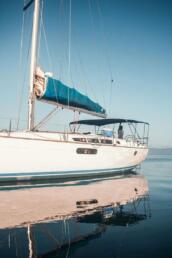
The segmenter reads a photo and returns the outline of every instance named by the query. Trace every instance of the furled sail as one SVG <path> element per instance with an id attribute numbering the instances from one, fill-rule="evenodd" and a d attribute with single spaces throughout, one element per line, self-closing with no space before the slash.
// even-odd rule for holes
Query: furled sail
<path id="1" fill-rule="evenodd" d="M 106 113 L 105 109 L 97 103 L 93 101 L 88 97 L 80 93 L 80 92 L 73 88 L 71 88 L 63 84 L 62 82 L 51 77 L 50 74 L 45 74 L 39 69 L 41 68 L 37 68 L 35 78 L 35 83 L 34 87 L 35 93 L 38 99 L 44 101 L 54 104 L 58 104 L 68 108 L 73 109 L 84 111 L 89 111 L 87 112 L 93 113 L 99 116 L 105 117 L 105 113 Z"/>

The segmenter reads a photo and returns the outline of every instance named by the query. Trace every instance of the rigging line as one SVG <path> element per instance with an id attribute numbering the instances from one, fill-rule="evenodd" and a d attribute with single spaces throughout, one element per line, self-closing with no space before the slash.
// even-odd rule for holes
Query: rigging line
<path id="1" fill-rule="evenodd" d="M 58 23 L 56 23 L 60 26 L 58 27 L 61 28 L 63 27 L 63 22 L 60 20 L 62 20 L 61 17 L 64 17 L 63 12 L 64 14 L 64 9 L 63 11 L 64 7 L 63 0 L 58 1 L 56 2 L 60 4 L 57 4 L 57 8 L 58 12 L 56 13 L 58 13 L 57 18 Z M 60 56 L 59 54 L 59 59 L 58 64 L 59 62 L 59 68 L 57 67 L 58 76 L 60 81 L 64 80 L 63 79 L 63 68 L 61 64 L 62 64 L 62 60 L 63 60 Z M 57 38 L 58 40 L 58 44 L 59 42 L 59 38 Z M 57 35 L 59 36 L 59 31 Z"/>
<path id="2" fill-rule="evenodd" d="M 61 17 L 65 16 L 63 14 L 63 5 L 64 7 L 63 2 L 63 0 L 61 0 L 59 1 L 58 14 L 58 21 L 57 19 L 59 27 L 60 28 L 62 28 L 62 24 L 63 24 L 61 20 Z M 63 68 L 61 58 L 59 58 L 59 70 L 58 68 L 59 78 L 61 80 L 63 80 Z M 62 35 L 61 36 L 62 38 Z"/>
<path id="3" fill-rule="evenodd" d="M 46 48 L 48 57 L 49 65 L 50 70 L 52 71 L 54 69 L 52 69 L 53 67 L 51 59 L 50 51 L 49 50 L 47 37 L 44 24 L 43 20 L 42 18 L 41 24 L 43 31 L 43 32 L 45 43 Z M 58 97 L 54 81 L 53 79 L 54 92 L 55 92 L 57 103 L 58 101 Z M 43 9 L 42 11 L 42 16 L 43 14 Z"/>
<path id="4" fill-rule="evenodd" d="M 49 50 L 47 37 L 46 33 L 43 19 L 41 20 L 41 24 L 43 31 L 43 32 L 45 43 L 46 48 L 48 57 L 49 65 L 50 70 L 52 70 L 52 64 L 50 52 Z M 42 12 L 43 14 L 43 9 Z"/>
<path id="5" fill-rule="evenodd" d="M 96 27 L 94 21 L 93 15 L 92 8 L 91 0 L 88 0 L 89 14 L 91 23 L 91 27 L 92 33 L 94 40 L 93 38 L 93 43 L 95 41 L 96 44 L 96 34 L 97 32 Z M 103 94 L 103 99 L 104 105 L 105 107 L 105 101 L 104 96 Z M 96 66 L 97 70 L 98 71 L 99 71 L 98 66 Z M 97 52 L 99 56 L 100 53 L 98 53 L 98 50 Z M 97 48 L 95 49 L 97 50 Z"/>
<path id="6" fill-rule="evenodd" d="M 69 17 L 68 34 L 68 42 L 66 41 L 64 41 L 68 43 L 67 44 L 68 52 L 67 50 L 65 54 L 64 53 L 64 61 L 63 59 L 62 57 L 62 62 L 60 59 L 60 66 L 61 74 L 63 69 L 62 70 L 63 65 L 65 59 L 66 61 L 67 59 L 67 68 L 69 76 L 70 81 L 71 80 L 73 88 L 75 88 L 75 85 L 73 77 L 71 71 L 71 31 L 72 33 L 71 29 L 72 25 L 71 19 L 72 21 L 72 3 L 71 1 L 69 8 Z M 63 24 L 62 20 L 61 22 L 61 17 L 63 17 L 66 15 L 62 15 L 62 12 L 64 12 L 63 7 L 64 7 L 63 2 L 63 0 L 61 0 L 59 6 L 59 13 L 58 18 L 59 16 L 59 24 L 61 28 Z"/>
<path id="7" fill-rule="evenodd" d="M 108 55 L 106 49 L 105 39 L 104 26 L 102 19 L 102 14 L 100 4 L 99 6 L 99 2 L 98 0 L 96 1 L 98 13 L 99 17 L 100 31 L 102 38 L 102 46 L 104 50 L 103 52 L 105 52 L 104 54 L 108 69 L 110 67 L 109 64 L 108 59 Z M 104 90 L 106 93 L 106 84 L 105 82 Z M 111 78 L 112 76 L 111 77 L 111 72 L 109 69 L 110 75 Z M 104 102 L 106 102 L 105 99 L 105 95 L 104 98 Z M 108 107 L 109 106 L 105 105 L 107 108 L 108 110 Z"/>
<path id="8" fill-rule="evenodd" d="M 30 52 L 31 38 L 31 34 L 32 32 L 30 27 L 30 38 L 29 36 L 30 41 L 28 45 L 27 58 L 26 66 L 24 75 L 23 80 L 23 82 L 21 84 L 21 92 L 19 98 L 18 115 L 16 119 L 17 121 L 16 126 L 17 124 L 16 128 L 18 131 L 19 127 L 19 124 L 21 120 L 20 118 L 21 114 L 22 105 L 23 101 L 24 87 L 26 83 L 27 71 L 29 69 L 27 69 L 29 65 L 29 56 Z M 22 54 L 23 46 L 23 40 L 22 38 L 24 38 L 24 30 L 25 20 L 25 16 L 24 17 L 24 23 L 22 27 L 23 27 L 23 35 L 21 35 L 22 43 L 21 46 L 22 46 L 21 55 L 21 65 L 20 69 L 21 71 L 22 63 L 22 56 L 23 52 Z M 22 73 L 22 71 L 19 72 Z M 23 13 L 25 14 L 25 12 Z"/>
<path id="9" fill-rule="evenodd" d="M 97 33 L 96 28 L 94 21 L 93 15 L 92 8 L 91 0 L 88 0 L 89 12 L 91 23 L 92 28 L 93 42 L 95 41 L 96 43 L 96 31 Z M 103 105 L 106 106 L 104 93 L 103 95 Z M 99 73 L 99 69 L 97 68 L 100 66 L 96 66 L 97 70 L 98 74 Z M 100 51 L 97 51 L 97 52 L 98 56 L 100 53 L 98 53 Z"/>
<path id="10" fill-rule="evenodd" d="M 100 18 L 101 25 L 102 29 L 101 27 L 102 31 L 102 35 L 104 40 L 104 47 L 106 47 L 107 43 L 106 39 L 107 39 L 106 35 L 105 34 L 104 26 L 103 17 L 100 4 L 99 0 L 96 0 L 97 5 Z M 109 49 L 107 48 L 105 52 L 107 64 L 109 69 L 109 72 L 112 80 L 113 77 L 112 76 L 112 71 L 110 63 L 109 59 L 110 60 L 109 50 L 108 52 Z"/>
<path id="11" fill-rule="evenodd" d="M 68 69 L 69 75 L 70 77 L 71 69 L 71 26 L 72 12 L 72 7 L 71 0 L 69 2 L 69 32 L 68 41 L 69 39 L 68 44 Z"/>
<path id="12" fill-rule="evenodd" d="M 44 117 L 45 118 L 41 120 L 34 128 L 34 130 L 38 130 L 40 127 L 44 126 L 44 124 L 48 122 L 54 115 L 56 113 L 57 113 L 58 110 L 59 112 L 58 107 L 57 105 L 52 111 L 48 113 L 48 115 Z"/>
<path id="13" fill-rule="evenodd" d="M 39 64 L 40 59 L 39 61 L 40 52 L 40 48 L 41 34 L 41 25 L 40 27 L 38 39 L 38 44 L 37 59 L 39 60 L 38 62 Z M 42 24 L 43 14 L 43 9 L 44 5 L 43 1 L 45 0 L 42 0 L 42 4 L 40 10 L 41 8 L 40 15 L 40 24 Z"/>
<path id="14" fill-rule="evenodd" d="M 90 17 L 92 26 L 92 33 L 94 37 L 95 42 L 96 44 L 96 33 L 98 36 L 98 34 L 95 23 L 93 18 L 93 14 L 91 0 L 88 0 L 89 10 Z M 102 93 L 103 103 L 104 107 L 106 107 L 105 95 L 103 94 Z M 97 72 L 100 73 L 100 66 L 101 65 L 97 66 Z M 99 52 L 97 48 L 97 53 L 98 55 L 102 54 L 100 52 L 100 49 Z M 105 89 L 104 89 L 105 91 L 107 90 Z"/>
<path id="15" fill-rule="evenodd" d="M 61 33 L 61 38 L 63 42 L 63 46 L 64 46 L 61 53 L 60 64 L 63 69 L 63 71 L 62 70 L 61 68 L 61 72 L 63 72 L 63 79 L 63 81 L 66 76 L 66 72 L 65 71 L 66 69 L 68 74 L 68 31 L 66 35 L 67 28 L 66 30 L 62 30 Z M 66 15 L 64 4 L 64 1 L 61 0 L 61 5 L 59 11 L 59 27 L 62 28 L 63 28 L 64 25 L 66 21 L 65 19 Z M 62 19 L 63 17 L 63 21 Z"/>
<path id="16" fill-rule="evenodd" d="M 70 75 L 69 75 L 71 80 L 74 87 L 75 89 L 76 85 L 74 84 L 74 80 L 72 76 L 71 67 L 70 70 Z M 84 89 L 85 87 L 86 96 L 87 94 L 87 89 L 86 84 L 87 86 L 88 82 L 86 82 L 86 78 L 85 77 Z M 79 54 L 79 49 L 77 49 L 76 53 L 78 54 L 79 62 L 80 62 L 80 66 L 81 66 L 81 62 Z M 85 76 L 86 77 L 84 74 L 83 70 L 82 72 L 84 77 Z M 73 34 L 73 38 L 75 36 L 76 38 L 76 35 Z M 76 40 L 74 41 L 78 42 L 80 41 Z M 69 50 L 68 52 L 68 58 L 69 56 Z M 71 56 L 71 50 L 70 52 L 70 58 Z M 71 43 L 70 45 L 70 50 L 71 48 Z M 70 63 L 70 68 L 71 66 L 71 62 Z M 76 49 L 75 47 L 74 51 Z M 71 58 L 69 59 L 71 60 Z M 76 64 L 75 65 L 76 67 Z M 69 68 L 69 65 L 68 66 Z"/>
<path id="17" fill-rule="evenodd" d="M 110 117 L 111 115 L 111 106 L 112 102 L 113 88 L 113 84 L 114 80 L 112 78 L 111 80 L 110 89 L 110 93 L 109 106 L 109 110 L 108 111 Z"/>
<path id="18" fill-rule="evenodd" d="M 92 1 L 88 0 L 89 12 L 89 14 L 91 22 L 91 26 L 92 34 L 94 38 L 93 41 L 96 39 L 95 35 L 96 33 L 96 31 L 95 26 L 96 28 L 93 17 L 92 8 L 91 2 Z M 98 66 L 96 66 L 96 67 L 98 71 Z"/>
<path id="19" fill-rule="evenodd" d="M 69 57 L 68 53 L 64 53 L 64 59 L 67 60 L 67 67 L 70 81 L 71 81 L 72 86 L 74 89 L 78 87 L 75 85 L 77 85 L 74 81 L 73 75 L 72 74 L 71 65 L 70 66 L 70 75 L 69 72 L 68 66 L 69 68 L 68 62 L 68 58 L 69 60 L 68 55 Z M 73 64 L 75 65 L 74 60 L 73 58 L 72 63 Z M 71 61 L 70 63 L 71 64 Z"/>
<path id="20" fill-rule="evenodd" d="M 85 80 L 86 90 L 86 94 L 88 97 L 87 92 L 88 88 L 87 85 L 90 85 L 92 91 L 92 95 L 93 95 L 95 100 L 98 101 L 97 98 L 96 93 L 95 95 L 94 86 L 93 88 L 92 84 L 89 79 L 86 73 L 84 65 L 82 61 L 79 49 L 79 46 L 77 49 L 77 53 L 81 69 L 81 71 L 83 75 Z M 77 40 L 76 42 L 78 42 Z"/>
<path id="21" fill-rule="evenodd" d="M 84 73 L 82 69 L 82 66 L 79 53 L 79 48 L 78 50 L 76 46 L 74 49 L 76 53 L 74 55 L 75 59 L 73 61 L 74 66 L 75 64 L 75 69 L 77 76 L 78 79 L 79 77 L 79 72 L 81 72 L 80 76 L 80 80 L 79 85 L 83 85 L 84 86 L 85 94 L 88 95 L 87 92 L 87 86 L 86 86 L 87 84 L 85 78 L 82 77 L 85 77 Z M 73 33 L 74 42 L 77 42 L 76 37 L 77 36 Z M 79 65 L 80 69 L 79 71 L 77 64 L 78 66 L 77 62 L 78 64 L 77 60 L 78 62 L 77 57 L 79 60 Z"/>
<path id="22" fill-rule="evenodd" d="M 104 25 L 102 12 L 99 0 L 96 0 L 98 11 L 100 19 L 101 30 L 103 41 L 102 40 L 104 49 L 106 49 L 105 53 L 105 57 L 106 61 L 110 76 L 110 90 L 109 103 L 110 101 L 109 105 L 109 109 L 111 107 L 111 103 L 112 95 L 111 97 L 112 90 L 112 86 L 113 86 L 112 82 L 114 81 L 113 77 L 112 72 L 110 61 L 110 58 L 109 51 L 108 47 L 105 47 L 109 44 L 107 44 L 107 40 L 106 40 L 107 38 L 105 34 L 105 30 L 104 27 L 105 27 Z"/>
<path id="23" fill-rule="evenodd" d="M 69 79 L 71 76 L 71 21 L 72 9 L 71 0 L 69 2 L 69 36 L 68 41 L 69 39 L 68 46 L 68 67 Z M 68 107 L 69 105 L 69 96 L 70 98 L 69 93 L 69 87 L 68 90 Z"/>
<path id="24" fill-rule="evenodd" d="M 22 60 L 23 44 L 24 30 L 25 16 L 25 12 L 23 12 L 22 20 L 21 35 L 20 46 L 19 61 L 19 79 L 20 77 L 22 66 Z M 20 100 L 19 103 L 17 115 L 17 124 L 16 129 L 18 130 L 19 123 L 20 117 Z M 18 99 L 20 99 L 20 94 L 18 91 Z"/>
<path id="25" fill-rule="evenodd" d="M 29 66 L 29 58 L 30 52 L 30 48 L 28 45 L 27 57 L 27 61 L 26 68 L 22 85 L 21 93 L 20 97 L 19 106 L 19 114 L 17 122 L 17 130 L 19 129 L 19 125 L 20 121 L 28 121 L 23 119 L 23 120 L 20 119 L 22 107 L 23 102 L 24 88 L 25 84 L 26 86 L 27 74 L 27 70 L 29 69 L 27 69 Z M 31 34 L 31 29 L 30 31 L 30 36 Z M 30 42 L 31 44 L 31 39 Z"/>

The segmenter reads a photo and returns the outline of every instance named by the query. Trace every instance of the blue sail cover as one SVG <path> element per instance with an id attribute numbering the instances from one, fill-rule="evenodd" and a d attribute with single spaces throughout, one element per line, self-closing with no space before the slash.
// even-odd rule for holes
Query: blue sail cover
<path id="1" fill-rule="evenodd" d="M 47 80 L 46 89 L 43 95 L 40 99 L 43 100 L 49 101 L 61 104 L 65 106 L 75 107 L 81 109 L 105 115 L 106 112 L 104 108 L 97 103 L 93 102 L 91 99 L 77 91 L 76 89 L 68 87 L 69 86 L 64 85 L 61 81 L 48 77 Z"/>

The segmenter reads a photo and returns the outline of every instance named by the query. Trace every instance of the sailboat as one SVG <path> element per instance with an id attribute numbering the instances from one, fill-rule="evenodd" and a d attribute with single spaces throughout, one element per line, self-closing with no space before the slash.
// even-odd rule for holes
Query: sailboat
<path id="1" fill-rule="evenodd" d="M 136 168 L 146 157 L 148 153 L 148 142 L 149 124 L 144 122 L 130 119 L 107 118 L 106 110 L 98 103 L 95 102 L 75 89 L 71 88 L 60 81 L 53 78 L 51 74 L 43 71 L 38 65 L 37 60 L 40 11 L 40 0 L 30 0 L 24 7 L 24 12 L 34 3 L 34 8 L 32 38 L 31 52 L 30 75 L 30 85 L 28 107 L 28 128 L 24 131 L 10 131 L 0 132 L 0 181 L 21 180 L 28 180 L 48 178 L 62 178 L 82 176 L 98 175 L 114 173 L 121 171 L 125 172 Z M 72 110 L 75 112 L 87 114 L 98 117 L 95 119 L 90 119 L 74 121 L 70 122 L 70 130 L 62 132 L 39 131 L 40 126 L 44 123 L 60 108 Z M 54 105 L 54 110 L 39 123 L 35 124 L 35 101 L 40 101 Z M 86 131 L 80 131 L 80 125 L 90 126 L 96 129 L 94 133 Z M 127 125 L 130 128 L 131 134 L 124 137 L 123 125 Z M 140 136 L 137 130 L 137 124 L 143 125 L 143 136 Z M 119 125 L 118 132 L 118 136 L 115 132 L 115 125 Z"/>

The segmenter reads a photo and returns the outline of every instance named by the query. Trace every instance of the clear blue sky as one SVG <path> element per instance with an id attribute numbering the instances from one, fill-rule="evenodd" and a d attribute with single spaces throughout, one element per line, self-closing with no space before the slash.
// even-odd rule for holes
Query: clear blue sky
<path id="1" fill-rule="evenodd" d="M 111 117 L 124 118 L 130 118 L 147 121 L 151 124 L 150 139 L 150 145 L 156 147 L 172 147 L 172 103 L 171 99 L 172 95 L 172 1 L 164 0 L 86 0 L 72 0 L 71 47 L 71 77 L 68 71 L 68 41 L 69 19 L 69 0 L 44 0 L 44 8 L 43 17 L 51 60 L 50 65 L 45 42 L 42 32 L 39 62 L 44 70 L 53 71 L 55 77 L 59 78 L 70 85 L 75 86 L 101 104 L 109 111 Z M 0 0 L 0 29 L 1 33 L 0 42 L 0 86 L 1 90 L 0 101 L 0 127 L 6 126 L 7 120 L 1 118 L 16 118 L 18 110 L 18 96 L 25 78 L 21 120 L 27 120 L 27 99 L 28 85 L 26 73 L 28 66 L 28 48 L 31 31 L 32 7 L 25 15 L 25 22 L 22 61 L 22 69 L 19 70 L 19 64 L 23 0 L 14 0 L 10 1 Z M 39 114 L 36 118 L 39 118 L 52 107 L 38 106 Z M 64 115 L 60 113 L 54 122 L 65 124 Z M 114 81 L 111 90 L 111 76 Z M 65 113 L 68 120 L 70 115 Z"/>

